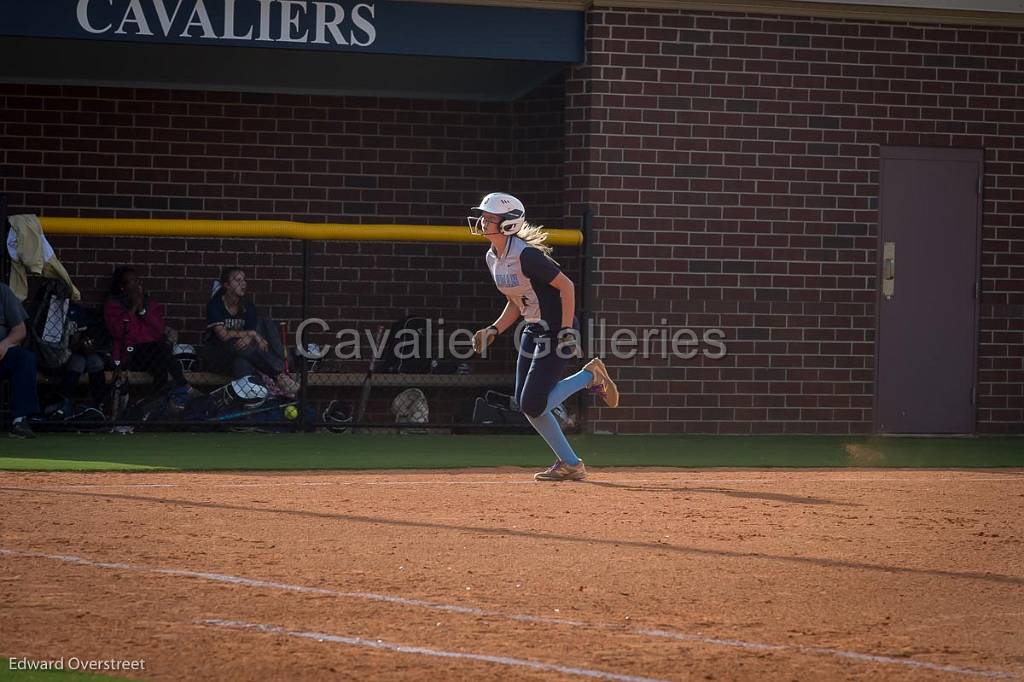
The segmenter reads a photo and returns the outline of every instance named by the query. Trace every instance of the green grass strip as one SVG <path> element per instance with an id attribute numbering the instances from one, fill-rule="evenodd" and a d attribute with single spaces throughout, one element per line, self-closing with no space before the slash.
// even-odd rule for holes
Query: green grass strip
<path id="1" fill-rule="evenodd" d="M 536 467 L 549 464 L 553 457 L 539 436 L 451 435 L 402 436 L 398 435 L 213 433 L 153 433 L 129 435 L 65 434 L 42 435 L 34 440 L 6 440 L 0 460 L 0 470 L 73 471 L 149 471 L 379 469 L 433 469 L 511 466 Z M 570 439 L 589 467 L 629 466 L 634 467 L 902 467 L 939 468 L 962 467 L 1024 467 L 1024 438 L 909 438 L 818 436 L 581 436 Z"/>

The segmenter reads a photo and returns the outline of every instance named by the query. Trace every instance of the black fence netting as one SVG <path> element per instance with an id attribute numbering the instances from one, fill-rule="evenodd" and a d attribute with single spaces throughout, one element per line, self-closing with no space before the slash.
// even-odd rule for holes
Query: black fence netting
<path id="1" fill-rule="evenodd" d="M 223 373 L 223 367 L 211 366 L 202 345 L 167 343 L 167 351 L 177 370 L 159 376 L 160 368 L 140 368 L 130 347 L 115 363 L 109 354 L 98 353 L 103 365 L 99 371 L 83 372 L 69 391 L 65 369 L 40 373 L 38 389 L 43 412 L 33 418 L 37 430 L 69 431 L 208 430 L 297 431 L 322 430 L 337 433 L 508 433 L 533 431 L 514 400 L 516 348 L 510 337 L 492 346 L 485 358 L 462 350 L 453 357 L 421 357 L 415 330 L 402 332 L 409 349 L 387 343 L 387 329 L 370 353 L 351 351 L 355 357 L 347 357 L 341 348 L 313 343 L 283 345 L 282 371 L 274 375 L 252 366 L 250 373 Z M 573 430 L 579 421 L 581 398 L 577 395 L 552 411 L 565 429 Z M 373 338 L 380 329 L 366 329 L 366 338 Z"/>
<path id="2" fill-rule="evenodd" d="M 209 284 L 199 284 L 194 296 L 187 292 L 168 307 L 168 319 L 187 320 L 181 337 L 169 328 L 162 339 L 131 346 L 104 332 L 102 309 L 91 319 L 67 305 L 32 311 L 30 295 L 25 308 L 41 322 L 39 336 L 48 342 L 60 335 L 65 340 L 67 356 L 62 363 L 37 360 L 40 413 L 31 416 L 34 430 L 100 432 L 242 430 L 294 432 L 315 430 L 338 433 L 496 433 L 533 432 L 514 399 L 518 331 L 510 328 L 483 354 L 472 352 L 472 332 L 490 323 L 505 303 L 479 262 L 479 246 L 473 246 L 470 272 L 477 278 L 467 284 L 468 275 L 419 285 L 403 283 L 402 295 L 421 287 L 424 301 L 446 300 L 448 308 L 422 311 L 394 304 L 407 299 L 386 293 L 398 286 L 385 277 L 342 285 L 355 290 L 343 300 L 359 302 L 358 320 L 336 321 L 345 315 L 330 308 L 338 294 L 323 294 L 339 287 L 317 258 L 331 263 L 328 252 L 310 254 L 310 245 L 302 244 L 302 253 L 286 252 L 287 257 L 301 256 L 303 266 L 292 269 L 301 279 L 284 293 L 256 290 L 258 308 L 267 313 L 245 352 L 226 352 L 226 346 L 204 330 L 203 303 L 209 296 Z M 579 428 L 588 399 L 583 391 L 552 410 L 565 429 Z M 10 386 L 0 386 L 0 417 L 8 422 L 11 412 Z M 382 255 L 360 246 L 362 258 L 397 258 L 396 253 L 375 245 Z M 291 296 L 286 304 L 259 305 L 275 297 Z M 32 277 L 31 288 L 37 292 L 47 280 Z M 570 256 L 573 277 L 582 259 Z M 581 367 L 582 360 L 569 362 L 567 374 Z M 359 262 L 346 251 L 341 260 Z M 459 292 L 450 296 L 444 287 L 457 287 Z"/>

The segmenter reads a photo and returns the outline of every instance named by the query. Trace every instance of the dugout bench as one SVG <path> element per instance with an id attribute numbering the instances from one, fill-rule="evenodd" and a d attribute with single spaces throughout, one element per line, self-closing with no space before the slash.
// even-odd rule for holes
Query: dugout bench
<path id="1" fill-rule="evenodd" d="M 448 388 L 456 390 L 449 395 L 458 398 L 471 398 L 474 389 L 503 389 L 511 394 L 515 381 L 515 375 L 508 373 L 453 374 L 400 373 L 396 374 L 375 374 L 370 381 L 370 389 L 405 389 L 409 388 L 434 389 Z M 326 389 L 341 387 L 355 389 L 363 386 L 367 378 L 365 372 L 308 372 L 307 393 L 314 394 Z M 218 373 L 199 371 L 185 371 L 184 375 L 189 384 L 206 392 L 219 388 L 231 382 L 234 378 Z M 153 384 L 149 373 L 130 371 L 123 374 L 129 385 L 142 387 Z M 37 377 L 38 384 L 52 386 L 60 383 L 60 377 L 41 373 Z M 109 370 L 105 374 L 108 385 L 112 385 L 115 373 Z M 88 383 L 88 376 L 84 374 L 79 381 L 80 386 Z M 298 372 L 289 374 L 297 382 L 301 379 Z M 431 418 L 431 422 L 436 427 L 442 425 Z M 313 402 L 324 401 L 322 396 Z M 450 407 L 445 415 L 452 415 Z"/>
<path id="2" fill-rule="evenodd" d="M 508 386 L 514 385 L 515 377 L 511 374 L 375 374 L 370 381 L 371 387 L 417 387 L 421 388 L 434 387 L 449 387 L 462 388 Z M 307 388 L 332 387 L 352 387 L 361 386 L 366 378 L 366 373 L 318 372 L 310 372 L 307 376 L 317 378 L 307 384 Z M 232 381 L 233 377 L 211 372 L 183 372 L 190 385 L 197 387 L 222 386 Z M 148 373 L 131 371 L 125 373 L 130 385 L 147 385 L 152 383 L 152 378 Z M 40 374 L 38 378 L 38 384 L 57 384 L 61 380 L 56 377 Z M 113 381 L 114 372 L 109 370 L 105 372 L 108 385 Z M 89 380 L 86 374 L 79 379 L 80 384 L 85 384 Z M 299 374 L 294 372 L 290 374 L 294 381 L 299 382 Z"/>

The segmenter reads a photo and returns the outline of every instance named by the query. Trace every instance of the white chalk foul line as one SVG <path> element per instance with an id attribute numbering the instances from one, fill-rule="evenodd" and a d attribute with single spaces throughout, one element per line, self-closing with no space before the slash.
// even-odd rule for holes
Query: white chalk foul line
<path id="1" fill-rule="evenodd" d="M 515 667 L 520 667 L 544 671 L 550 671 L 618 682 L 668 682 L 655 678 L 622 674 L 598 670 L 553 664 L 527 659 L 450 651 L 394 643 L 349 636 L 335 635 L 329 633 L 291 630 L 273 625 L 217 619 L 196 621 L 200 624 L 239 630 L 247 630 L 326 642 L 338 643 L 402 653 L 477 661 Z"/>
<path id="2" fill-rule="evenodd" d="M 731 639 L 712 638 L 657 629 L 636 628 L 631 631 L 641 634 L 683 641 L 694 641 L 760 651 L 794 651 L 812 655 L 819 654 L 872 663 L 899 665 L 917 669 L 956 674 L 1001 679 L 1018 679 L 1018 675 L 1004 671 L 984 670 L 932 663 L 910 659 L 840 650 L 823 647 L 816 647 L 801 645 L 781 645 L 763 644 Z"/>
<path id="3" fill-rule="evenodd" d="M 699 643 L 751 651 L 786 651 L 811 655 L 838 657 L 845 659 L 963 675 L 999 679 L 1017 679 L 1018 675 L 1005 671 L 976 669 L 873 654 L 868 654 L 824 647 L 760 643 L 736 639 L 712 637 L 662 629 L 652 629 L 521 614 L 512 614 L 504 612 L 368 592 L 347 592 L 323 588 L 255 579 L 225 574 L 170 568 L 149 567 L 142 565 L 113 562 L 101 562 L 73 555 L 55 555 L 36 552 L 0 548 L 0 556 L 40 558 L 94 567 L 191 578 L 250 587 L 390 603 L 452 613 L 458 613 L 512 621 L 602 629 L 647 637 Z"/>

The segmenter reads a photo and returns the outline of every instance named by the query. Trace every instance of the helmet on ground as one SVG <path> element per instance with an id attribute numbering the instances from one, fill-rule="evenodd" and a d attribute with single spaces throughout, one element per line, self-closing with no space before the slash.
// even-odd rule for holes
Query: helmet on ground
<path id="1" fill-rule="evenodd" d="M 257 380 L 255 376 L 249 375 L 235 380 L 212 392 L 211 396 L 219 408 L 225 407 L 231 404 L 241 403 L 244 408 L 254 408 L 264 404 L 269 394 L 268 388 Z"/>
<path id="2" fill-rule="evenodd" d="M 423 424 L 429 422 L 429 409 L 426 397 L 422 390 L 418 388 L 411 388 L 403 391 L 396 396 L 392 402 L 391 409 L 396 418 L 396 423 L 416 423 Z"/>
<path id="3" fill-rule="evenodd" d="M 229 384 L 231 391 L 237 399 L 242 402 L 247 406 L 255 406 L 263 403 L 269 395 L 269 391 L 267 387 L 256 380 L 256 378 L 250 375 L 236 380 Z"/>
<path id="4" fill-rule="evenodd" d="M 519 231 L 525 221 L 525 208 L 522 202 L 512 195 L 498 192 L 485 195 L 479 205 L 470 209 L 470 215 L 466 218 L 473 234 L 484 235 L 483 213 L 488 213 L 496 215 L 500 218 L 499 231 L 506 235 L 512 235 Z"/>
<path id="5" fill-rule="evenodd" d="M 347 431 L 353 419 L 351 406 L 346 402 L 339 400 L 331 400 L 322 415 L 323 422 L 328 430 L 335 433 L 343 433 Z"/>

